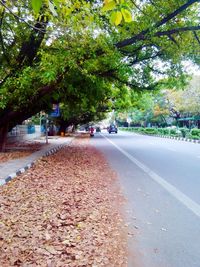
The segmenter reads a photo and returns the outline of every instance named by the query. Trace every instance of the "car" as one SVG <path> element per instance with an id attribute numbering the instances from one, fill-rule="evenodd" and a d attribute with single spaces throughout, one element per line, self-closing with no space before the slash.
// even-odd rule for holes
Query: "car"
<path id="1" fill-rule="evenodd" d="M 114 125 L 110 125 L 108 128 L 108 130 L 109 134 L 113 132 L 117 133 L 118 131 L 117 127 Z"/>
<path id="2" fill-rule="evenodd" d="M 96 132 L 101 132 L 101 129 L 98 125 L 96 128 Z"/>

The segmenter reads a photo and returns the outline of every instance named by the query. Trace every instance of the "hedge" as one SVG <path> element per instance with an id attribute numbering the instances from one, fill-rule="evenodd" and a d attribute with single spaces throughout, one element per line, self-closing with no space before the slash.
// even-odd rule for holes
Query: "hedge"
<path id="1" fill-rule="evenodd" d="M 161 135 L 177 137 L 181 137 L 186 138 L 193 139 L 197 140 L 200 139 L 200 129 L 194 128 L 190 130 L 191 129 L 185 128 L 179 128 L 175 129 L 165 128 L 152 128 L 146 127 L 148 128 L 142 127 L 126 127 L 122 128 L 122 127 L 119 129 L 127 131 L 136 132 L 144 134 L 155 135 Z"/>

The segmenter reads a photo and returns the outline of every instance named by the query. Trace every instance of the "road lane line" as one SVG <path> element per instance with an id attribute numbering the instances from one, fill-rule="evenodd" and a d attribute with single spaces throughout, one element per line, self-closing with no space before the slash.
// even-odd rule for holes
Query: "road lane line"
<path id="1" fill-rule="evenodd" d="M 114 146 L 123 154 L 130 160 L 135 164 L 142 170 L 150 176 L 153 180 L 159 184 L 167 191 L 178 200 L 191 211 L 196 215 L 199 217 L 200 217 L 200 205 L 198 204 L 183 193 L 174 186 L 169 183 L 160 176 L 153 171 L 148 167 L 134 157 L 124 150 L 117 145 L 108 138 L 106 136 L 102 135 L 105 139 L 106 139 Z"/>

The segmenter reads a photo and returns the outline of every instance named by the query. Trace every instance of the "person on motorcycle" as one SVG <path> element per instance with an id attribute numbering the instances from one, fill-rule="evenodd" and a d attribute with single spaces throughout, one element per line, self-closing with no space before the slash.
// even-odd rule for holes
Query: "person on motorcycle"
<path id="1" fill-rule="evenodd" d="M 94 136 L 94 129 L 91 125 L 90 130 L 90 136 Z"/>

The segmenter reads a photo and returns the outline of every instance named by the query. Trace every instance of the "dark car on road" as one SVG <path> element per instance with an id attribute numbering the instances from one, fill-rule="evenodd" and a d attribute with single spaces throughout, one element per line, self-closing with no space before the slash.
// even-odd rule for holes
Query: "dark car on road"
<path id="1" fill-rule="evenodd" d="M 101 129 L 98 125 L 96 128 L 96 132 L 101 132 Z"/>
<path id="2" fill-rule="evenodd" d="M 109 134 L 113 132 L 116 133 L 118 132 L 118 130 L 116 126 L 114 125 L 110 125 L 108 128 L 108 130 Z"/>

